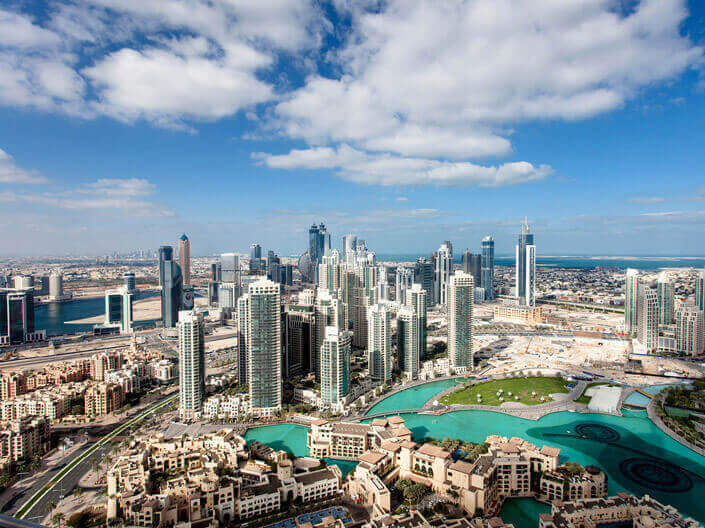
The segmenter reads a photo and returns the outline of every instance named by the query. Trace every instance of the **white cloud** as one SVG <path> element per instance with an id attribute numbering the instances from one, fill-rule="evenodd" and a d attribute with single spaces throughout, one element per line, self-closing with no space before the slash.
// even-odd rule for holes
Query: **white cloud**
<path id="1" fill-rule="evenodd" d="M 643 87 L 675 77 L 702 59 L 703 51 L 679 31 L 687 12 L 684 0 L 642 0 L 627 14 L 612 2 L 580 0 L 571 2 L 498 0 L 446 1 L 411 0 L 403 2 L 389 2 L 368 10 L 342 2 L 353 18 L 353 35 L 346 39 L 347 44 L 334 57 L 334 62 L 344 73 L 337 79 L 312 74 L 305 85 L 276 106 L 274 125 L 289 135 L 316 145 L 341 142 L 365 149 L 421 157 L 467 159 L 508 154 L 511 148 L 505 127 L 524 121 L 540 119 L 581 119 L 618 108 Z"/>
<path id="2" fill-rule="evenodd" d="M 628 200 L 629 202 L 639 204 L 647 204 L 660 203 L 666 200 L 662 197 L 630 197 Z"/>
<path id="3" fill-rule="evenodd" d="M 79 187 L 40 193 L 3 193 L 1 200 L 7 203 L 19 203 L 46 206 L 73 211 L 93 211 L 103 213 L 118 212 L 127 217 L 169 217 L 174 216 L 174 211 L 144 198 L 156 193 L 156 186 L 145 179 L 132 179 L 101 179 L 87 183 Z"/>
<path id="4" fill-rule="evenodd" d="M 257 67 L 266 65 L 269 61 L 267 57 L 245 46 L 235 57 L 221 59 L 211 56 L 207 42 L 203 39 L 186 39 L 171 44 L 171 50 L 153 48 L 141 51 L 124 49 L 111 54 L 98 64 L 82 71 L 100 90 L 100 107 L 104 113 L 126 120 L 145 118 L 154 120 L 177 121 L 184 117 L 195 119 L 217 119 L 233 114 L 243 107 L 271 98 L 271 87 L 256 79 L 253 72 Z"/>
<path id="5" fill-rule="evenodd" d="M 11 184 L 38 184 L 47 183 L 48 181 L 45 177 L 33 171 L 29 171 L 21 168 L 16 165 L 12 156 L 0 149 L 0 183 Z"/>
<path id="6" fill-rule="evenodd" d="M 370 154 L 346 145 L 337 148 L 321 147 L 291 151 L 287 154 L 275 155 L 257 153 L 252 156 L 270 168 L 291 169 L 335 169 L 342 178 L 358 183 L 374 185 L 421 185 L 432 184 L 445 186 L 462 185 L 496 186 L 517 184 L 542 180 L 554 171 L 547 165 L 535 166 L 527 162 L 516 162 L 506 163 L 496 166 L 483 166 L 468 162 L 452 162 L 421 158 L 404 157 L 387 154 Z"/>
<path id="7" fill-rule="evenodd" d="M 53 46 L 59 42 L 59 36 L 53 32 L 45 29 L 37 25 L 28 17 L 23 15 L 0 9 L 0 47 L 31 48 Z"/>

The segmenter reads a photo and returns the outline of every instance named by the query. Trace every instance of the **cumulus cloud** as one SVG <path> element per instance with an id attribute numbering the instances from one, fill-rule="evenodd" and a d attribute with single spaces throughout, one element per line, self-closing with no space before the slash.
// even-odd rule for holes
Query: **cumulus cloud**
<path id="1" fill-rule="evenodd" d="M 453 162 L 422 158 L 415 158 L 386 154 L 371 154 L 345 145 L 336 148 L 326 147 L 316 147 L 308 149 L 292 150 L 288 154 L 274 155 L 263 153 L 256 153 L 252 156 L 268 167 L 284 169 L 335 169 L 341 178 L 358 183 L 373 185 L 419 185 L 432 184 L 444 186 L 465 185 L 493 186 L 518 184 L 542 180 L 553 172 L 550 166 L 545 165 L 535 166 L 527 162 L 510 162 L 495 166 L 483 166 L 468 162 Z"/>
<path id="2" fill-rule="evenodd" d="M 39 184 L 48 182 L 47 178 L 36 172 L 26 170 L 16 165 L 12 156 L 0 149 L 0 183 L 11 184 Z"/>

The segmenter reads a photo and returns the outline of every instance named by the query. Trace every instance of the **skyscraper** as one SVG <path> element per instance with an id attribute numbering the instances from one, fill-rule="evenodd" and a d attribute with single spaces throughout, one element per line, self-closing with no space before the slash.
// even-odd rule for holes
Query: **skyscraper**
<path id="1" fill-rule="evenodd" d="M 123 288 L 108 290 L 105 293 L 105 314 L 104 327 L 109 327 L 118 328 L 120 333 L 131 333 L 133 330 L 133 294 L 129 292 L 124 286 Z"/>
<path id="2" fill-rule="evenodd" d="M 407 295 L 407 291 L 411 288 L 414 283 L 414 269 L 406 267 L 398 266 L 396 270 L 395 300 L 401 304 L 406 304 Z"/>
<path id="3" fill-rule="evenodd" d="M 472 275 L 459 271 L 450 277 L 450 281 L 448 297 L 448 355 L 452 368 L 464 367 L 471 370 L 474 365 L 474 359 L 472 345 L 472 324 L 474 297 L 474 283 Z"/>
<path id="4" fill-rule="evenodd" d="M 192 311 L 180 311 L 178 323 L 179 339 L 179 398 L 180 402 L 179 411 L 182 420 L 195 420 L 200 414 L 205 393 L 205 345 L 203 316 Z"/>
<path id="5" fill-rule="evenodd" d="M 179 264 L 182 270 L 183 282 L 184 285 L 190 285 L 190 242 L 188 238 L 184 232 L 179 239 Z"/>
<path id="6" fill-rule="evenodd" d="M 701 310 L 705 311 L 705 268 L 700 272 L 696 278 L 695 291 L 695 306 Z"/>
<path id="7" fill-rule="evenodd" d="M 262 250 L 261 246 L 256 243 L 250 244 L 250 260 L 249 267 L 250 271 L 255 273 L 259 272 L 261 268 Z"/>
<path id="8" fill-rule="evenodd" d="M 325 327 L 325 337 L 320 351 L 321 373 L 321 396 L 324 403 L 331 405 L 337 405 L 348 394 L 350 381 L 350 363 L 351 333 L 347 331 L 342 331 L 336 326 Z"/>
<path id="9" fill-rule="evenodd" d="M 0 289 L 0 344 L 4 345 L 19 344 L 26 342 L 40 341 L 45 338 L 46 330 L 35 330 L 34 296 L 32 287 L 22 289 Z"/>
<path id="10" fill-rule="evenodd" d="M 636 337 L 638 327 L 639 289 L 639 284 L 638 271 L 634 269 L 627 269 L 626 273 L 625 288 L 625 332 L 632 337 Z"/>
<path id="11" fill-rule="evenodd" d="M 164 280 L 165 270 L 167 266 L 165 263 L 173 260 L 173 248 L 170 246 L 161 246 L 158 251 L 159 261 L 159 285 L 162 286 L 164 285 Z"/>
<path id="12" fill-rule="evenodd" d="M 342 258 L 346 265 L 353 266 L 354 262 L 357 244 L 357 236 L 353 234 L 350 234 L 343 236 L 343 245 L 342 249 L 343 251 Z"/>
<path id="13" fill-rule="evenodd" d="M 655 352 L 658 347 L 658 301 L 657 292 L 641 284 L 638 289 L 639 290 L 637 340 L 647 353 Z"/>
<path id="14" fill-rule="evenodd" d="M 238 298 L 237 303 L 238 335 L 238 347 L 237 351 L 238 355 L 237 361 L 238 365 L 238 380 L 241 385 L 248 383 L 248 352 L 250 324 L 250 299 L 249 294 L 244 294 Z"/>
<path id="15" fill-rule="evenodd" d="M 447 305 L 448 285 L 450 277 L 453 271 L 453 255 L 452 244 L 448 241 L 444 241 L 437 252 L 435 262 L 435 274 L 434 291 L 436 304 Z"/>
<path id="16" fill-rule="evenodd" d="M 480 287 L 481 281 L 481 276 L 482 258 L 480 254 L 474 254 L 466 250 L 462 256 L 462 269 L 464 272 L 472 275 L 476 287 Z"/>
<path id="17" fill-rule="evenodd" d="M 522 231 L 519 236 L 516 248 L 516 292 L 519 305 L 535 306 L 535 271 L 536 248 L 533 235 L 530 230 L 527 220 L 522 225 Z"/>
<path id="18" fill-rule="evenodd" d="M 434 286 L 434 263 L 424 257 L 419 257 L 415 263 L 414 274 L 414 282 L 421 285 L 421 288 L 426 291 L 427 305 L 431 306 L 435 305 Z"/>
<path id="19" fill-rule="evenodd" d="M 694 356 L 702 354 L 705 348 L 705 317 L 702 310 L 693 305 L 681 305 L 675 314 L 676 324 L 676 352 L 680 354 Z"/>
<path id="20" fill-rule="evenodd" d="M 249 315 L 247 336 L 247 366 L 250 401 L 255 414 L 267 414 L 276 409 L 280 409 L 282 404 L 281 331 L 281 311 L 280 288 L 278 284 L 266 279 L 261 279 L 249 285 Z"/>
<path id="21" fill-rule="evenodd" d="M 182 305 L 183 283 L 180 266 L 173 259 L 173 249 L 169 246 L 161 246 L 159 253 L 160 259 L 159 263 L 161 291 L 161 310 L 162 320 L 165 327 L 174 327 L 178 319 L 178 313 Z"/>
<path id="22" fill-rule="evenodd" d="M 316 379 L 320 379 L 321 369 L 319 354 L 325 338 L 325 329 L 332 326 L 344 331 L 346 327 L 344 315 L 345 312 L 343 303 L 337 299 L 333 293 L 326 289 L 318 289 L 314 307 L 315 319 L 315 333 L 312 363 L 312 371 L 315 372 Z"/>
<path id="23" fill-rule="evenodd" d="M 218 278 L 212 280 L 215 280 L 232 283 L 240 283 L 239 256 L 234 253 L 224 253 L 220 255 L 220 270 Z M 218 272 L 216 268 L 216 273 Z"/>
<path id="24" fill-rule="evenodd" d="M 486 300 L 490 300 L 494 299 L 494 240 L 490 235 L 482 239 L 481 284 L 481 286 L 485 291 L 485 296 Z"/>
<path id="25" fill-rule="evenodd" d="M 391 314 L 385 305 L 376 304 L 369 307 L 367 316 L 368 324 L 368 329 L 367 333 L 368 341 L 367 347 L 369 375 L 372 380 L 385 382 L 391 379 L 392 369 L 391 336 Z"/>
<path id="26" fill-rule="evenodd" d="M 419 320 L 419 359 L 423 359 L 426 354 L 427 331 L 426 327 L 427 321 L 427 312 L 428 294 L 417 282 L 407 291 L 406 298 L 406 304 L 414 310 Z"/>
<path id="27" fill-rule="evenodd" d="M 338 250 L 332 250 L 321 258 L 321 262 L 318 268 L 318 287 L 334 292 L 337 292 L 340 287 L 340 281 L 341 267 L 340 254 Z"/>
<path id="28" fill-rule="evenodd" d="M 311 369 L 312 359 L 315 355 L 313 349 L 315 338 L 315 316 L 313 304 L 307 305 L 303 304 L 293 305 L 288 306 L 285 315 L 285 371 L 288 378 L 295 375 L 308 373 Z"/>
<path id="29" fill-rule="evenodd" d="M 331 248 L 331 237 L 323 223 L 319 225 L 313 224 L 309 230 L 309 256 L 313 265 L 320 264 L 322 258 Z"/>
<path id="30" fill-rule="evenodd" d="M 657 290 L 659 317 L 659 324 L 670 324 L 673 322 L 674 312 L 674 294 L 673 285 L 670 281 L 668 275 L 663 271 L 659 276 L 657 286 Z"/>
<path id="31" fill-rule="evenodd" d="M 408 379 L 414 379 L 418 378 L 420 358 L 422 357 L 421 344 L 422 335 L 420 318 L 412 306 L 404 306 L 399 310 L 397 318 L 397 346 L 399 362 L 399 367 Z"/>

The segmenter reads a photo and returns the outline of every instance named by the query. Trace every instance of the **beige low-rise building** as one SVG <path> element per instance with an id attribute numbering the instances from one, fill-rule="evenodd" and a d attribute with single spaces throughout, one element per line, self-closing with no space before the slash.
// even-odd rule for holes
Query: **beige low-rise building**
<path id="1" fill-rule="evenodd" d="M 569 528 L 624 523 L 632 523 L 633 528 L 695 528 L 700 525 L 697 521 L 683 516 L 672 506 L 664 505 L 648 495 L 638 497 L 620 492 L 618 495 L 606 498 L 592 498 L 566 502 L 558 501 L 553 501 L 551 514 L 540 514 L 539 519 L 539 528 Z"/>
<path id="2" fill-rule="evenodd" d="M 493 317 L 494 321 L 518 324 L 529 326 L 534 326 L 538 324 L 543 324 L 544 320 L 542 308 L 535 306 L 528 306 L 508 304 L 502 304 L 494 307 L 493 312 Z"/>
<path id="3" fill-rule="evenodd" d="M 143 528 L 165 528 L 181 522 L 196 521 L 207 526 L 214 526 L 254 519 L 278 512 L 286 505 L 296 501 L 307 503 L 339 496 L 341 492 L 342 473 L 337 466 L 311 469 L 305 467 L 316 467 L 310 464 L 299 467 L 284 452 L 276 451 L 256 443 L 247 447 L 244 439 L 227 428 L 217 432 L 199 436 L 168 439 L 161 435 L 137 439 L 108 472 L 108 499 L 107 516 L 108 522 L 122 522 Z M 250 456 L 263 457 L 259 461 Z"/>
<path id="4" fill-rule="evenodd" d="M 16 462 L 42 456 L 49 449 L 50 433 L 49 425 L 45 417 L 33 417 L 0 424 L 0 467 L 6 468 Z"/>
<path id="5" fill-rule="evenodd" d="M 347 422 L 331 422 L 324 420 L 315 420 L 310 425 L 307 441 L 311 456 L 318 458 L 328 457 L 354 461 L 358 460 L 364 452 L 379 446 L 384 442 L 392 439 L 403 440 L 411 440 L 411 431 L 404 426 L 404 421 L 399 415 L 386 419 L 376 419 L 370 424 L 362 424 Z"/>
<path id="6" fill-rule="evenodd" d="M 486 515 L 498 512 L 504 499 L 512 497 L 527 497 L 534 496 L 542 475 L 557 471 L 560 450 L 548 446 L 538 447 L 519 438 L 509 438 L 492 435 L 488 437 L 483 448 L 474 460 L 454 460 L 450 451 L 432 443 L 417 444 L 404 434 L 401 438 L 392 436 L 378 443 L 368 442 L 369 449 L 359 457 L 360 462 L 351 477 L 346 483 L 346 490 L 354 499 L 371 506 L 375 515 L 390 514 L 391 500 L 389 489 L 385 483 L 398 479 L 408 479 L 431 488 L 436 494 L 458 505 L 471 515 L 481 511 Z M 392 428 L 388 422 L 382 431 L 405 428 L 401 418 L 396 417 Z M 592 489 L 585 484 L 588 493 Z"/>
<path id="7" fill-rule="evenodd" d="M 548 471 L 543 473 L 540 480 L 540 498 L 550 502 L 557 500 L 562 501 L 566 500 L 571 501 L 587 498 L 598 498 L 607 496 L 607 477 L 597 466 L 577 467 L 570 467 L 562 466 L 553 471 Z"/>
<path id="8" fill-rule="evenodd" d="M 84 396 L 85 415 L 90 418 L 111 414 L 123 406 L 125 399 L 125 392 L 123 386 L 117 383 L 100 382 L 90 385 L 87 389 Z"/>

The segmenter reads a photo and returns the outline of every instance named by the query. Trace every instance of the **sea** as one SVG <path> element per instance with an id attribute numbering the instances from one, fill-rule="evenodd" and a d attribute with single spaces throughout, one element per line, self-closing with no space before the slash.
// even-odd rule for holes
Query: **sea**
<path id="1" fill-rule="evenodd" d="M 537 266 L 550 267 L 557 267 L 571 269 L 586 269 L 598 267 L 609 267 L 622 269 L 633 268 L 643 270 L 656 270 L 664 268 L 696 268 L 701 269 L 705 267 L 705 257 L 700 256 L 696 257 L 637 256 L 537 256 L 536 262 Z M 417 254 L 377 254 L 377 260 L 383 262 L 412 262 L 421 256 L 428 257 L 428 254 L 421 255 Z M 515 266 L 514 256 L 495 256 L 495 266 Z M 460 263 L 461 257 L 456 254 L 455 259 L 456 263 Z"/>

